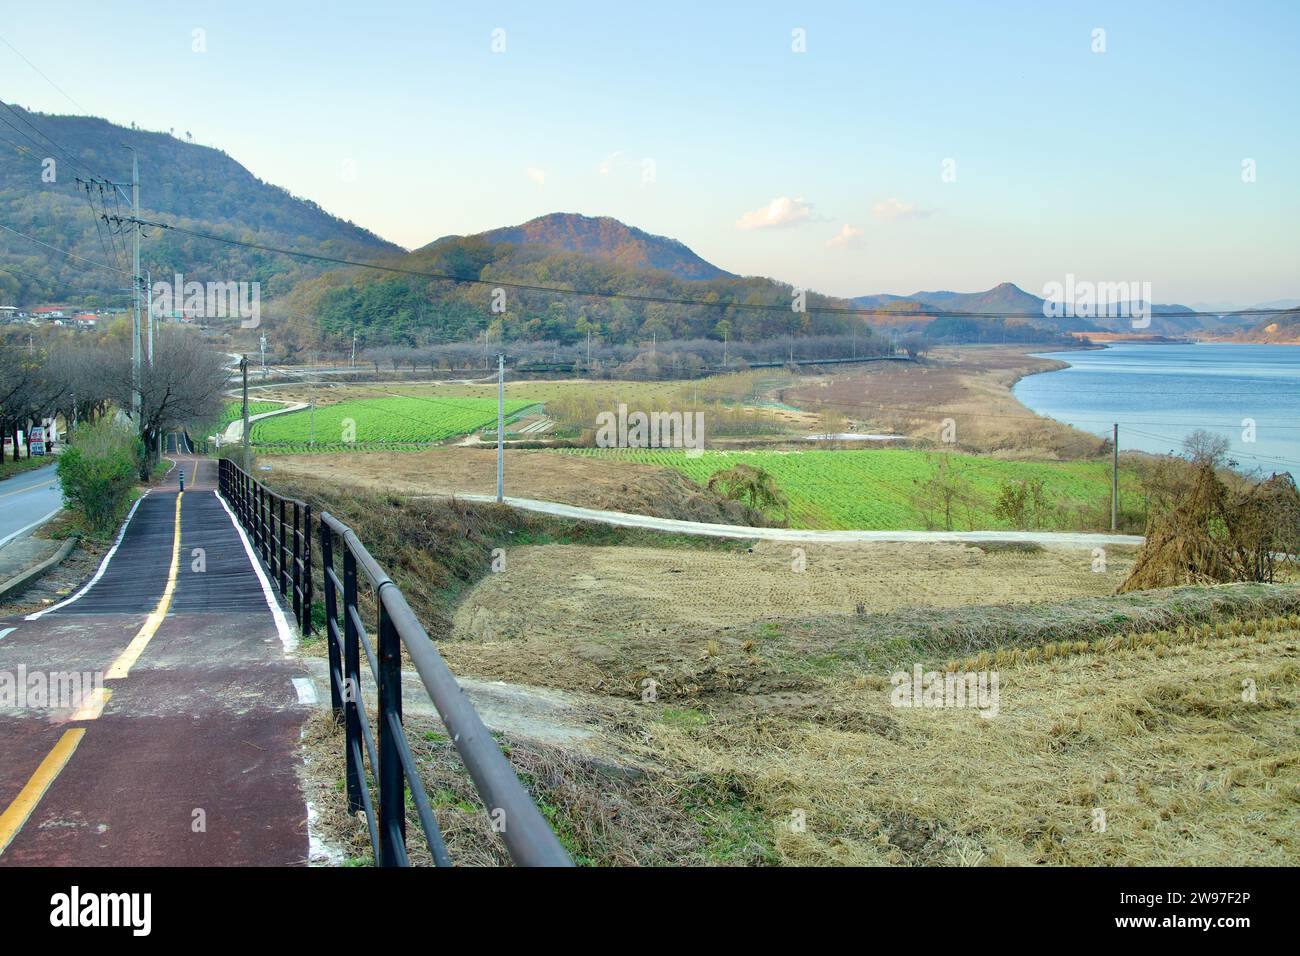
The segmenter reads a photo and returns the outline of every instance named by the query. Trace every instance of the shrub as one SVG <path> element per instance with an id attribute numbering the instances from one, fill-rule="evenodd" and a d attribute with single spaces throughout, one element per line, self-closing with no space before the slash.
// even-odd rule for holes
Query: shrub
<path id="1" fill-rule="evenodd" d="M 105 536 L 113 530 L 125 512 L 135 486 L 138 464 L 143 451 L 140 441 L 129 427 L 117 425 L 105 418 L 96 423 L 78 428 L 76 443 L 61 454 L 57 466 L 66 504 L 79 512 L 88 531 L 95 536 Z"/>

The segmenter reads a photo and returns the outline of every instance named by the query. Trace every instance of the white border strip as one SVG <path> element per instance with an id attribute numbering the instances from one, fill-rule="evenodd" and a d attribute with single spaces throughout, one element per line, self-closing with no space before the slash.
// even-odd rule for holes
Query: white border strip
<path id="1" fill-rule="evenodd" d="M 150 494 L 147 489 L 136 501 L 125 520 L 113 545 L 103 559 L 96 573 L 86 585 L 74 595 L 57 604 L 25 617 L 25 621 L 35 621 L 44 615 L 67 606 L 81 598 L 100 580 L 118 549 L 133 518 L 141 503 Z"/>
<path id="2" fill-rule="evenodd" d="M 259 580 L 265 600 L 273 615 L 281 642 L 286 654 L 292 653 L 298 645 L 298 639 L 290 628 L 284 613 L 274 595 L 270 584 L 244 530 L 237 521 L 236 517 L 225 500 L 217 491 L 212 491 L 213 495 L 221 504 L 238 534 L 251 564 Z"/>
<path id="3" fill-rule="evenodd" d="M 64 510 L 61 504 L 60 506 L 36 521 L 12 533 L 0 540 L 0 547 L 2 547 L 15 538 L 43 524 L 48 521 L 54 516 Z"/>

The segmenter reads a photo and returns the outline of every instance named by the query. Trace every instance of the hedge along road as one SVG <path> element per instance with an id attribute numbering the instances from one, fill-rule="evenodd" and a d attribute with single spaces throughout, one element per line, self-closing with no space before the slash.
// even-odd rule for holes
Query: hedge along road
<path id="1" fill-rule="evenodd" d="M 3 865 L 284 865 L 308 861 L 307 809 L 297 776 L 299 732 L 312 703 L 293 681 L 306 675 L 292 655 L 294 634 L 242 532 L 214 490 L 217 462 L 181 457 L 165 482 L 138 501 L 113 548 L 89 583 L 66 601 L 25 618 L 0 619 L 0 854 Z M 187 478 L 184 494 L 176 487 L 181 470 Z"/>
<path id="2" fill-rule="evenodd" d="M 0 548 L 13 538 L 30 530 L 52 517 L 62 508 L 62 493 L 55 464 L 22 473 L 0 482 Z"/>
<path id="3" fill-rule="evenodd" d="M 1059 547 L 1088 548 L 1116 545 L 1141 546 L 1145 540 L 1143 536 L 1101 533 L 1018 531 L 808 530 L 705 523 L 594 509 L 524 498 L 504 497 L 504 503 L 516 508 L 554 516 L 648 530 L 716 537 L 801 542 L 845 543 L 851 542 L 1017 542 Z M 433 498 L 450 498 L 478 502 L 495 502 L 495 496 L 476 494 L 415 496 Z"/>

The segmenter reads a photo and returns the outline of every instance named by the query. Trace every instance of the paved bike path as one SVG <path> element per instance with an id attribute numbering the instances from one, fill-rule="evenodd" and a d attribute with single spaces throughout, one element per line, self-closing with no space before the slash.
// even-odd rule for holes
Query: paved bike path
<path id="1" fill-rule="evenodd" d="M 290 654 L 294 633 L 252 560 L 230 514 L 214 492 L 216 462 L 182 458 L 165 483 L 141 499 L 98 579 L 64 603 L 26 618 L 0 620 L 0 674 L 35 676 L 38 689 L 47 675 L 88 674 L 89 694 L 51 706 L 0 698 L 0 865 L 287 865 L 307 862 L 307 810 L 298 777 L 300 729 L 311 707 L 300 701 L 292 680 L 306 673 Z M 178 470 L 186 473 L 186 492 L 178 495 Z"/>

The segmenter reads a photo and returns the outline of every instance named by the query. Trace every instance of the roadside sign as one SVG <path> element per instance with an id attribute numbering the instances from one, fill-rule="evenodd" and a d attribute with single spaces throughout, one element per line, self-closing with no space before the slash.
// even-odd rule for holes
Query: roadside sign
<path id="1" fill-rule="evenodd" d="M 46 452 L 45 443 L 41 441 L 34 440 L 30 442 L 29 449 L 29 453 L 32 457 L 45 456 Z"/>

